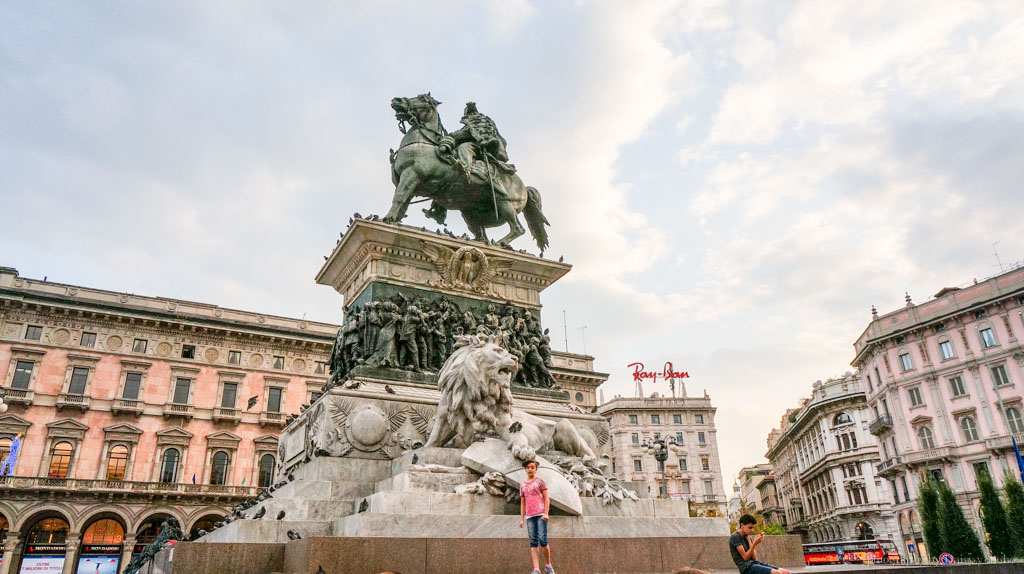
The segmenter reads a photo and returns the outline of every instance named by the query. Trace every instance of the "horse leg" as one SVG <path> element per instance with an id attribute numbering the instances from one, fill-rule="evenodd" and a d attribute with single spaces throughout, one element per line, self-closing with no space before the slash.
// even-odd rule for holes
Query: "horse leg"
<path id="1" fill-rule="evenodd" d="M 384 218 L 384 222 L 400 222 L 405 216 L 410 202 L 416 189 L 420 183 L 419 174 L 413 169 L 405 169 L 401 175 L 395 193 L 392 205 L 388 213 Z"/>
<path id="2" fill-rule="evenodd" d="M 479 241 L 488 242 L 486 231 L 486 229 L 482 223 L 474 219 L 468 218 L 464 212 L 463 214 L 463 218 L 470 232 L 474 237 L 475 240 Z"/>
<path id="3" fill-rule="evenodd" d="M 518 215 L 509 202 L 504 202 L 499 208 L 500 220 L 509 223 L 510 231 L 498 242 L 502 246 L 507 246 L 518 237 L 522 236 L 526 231 L 518 219 Z"/>

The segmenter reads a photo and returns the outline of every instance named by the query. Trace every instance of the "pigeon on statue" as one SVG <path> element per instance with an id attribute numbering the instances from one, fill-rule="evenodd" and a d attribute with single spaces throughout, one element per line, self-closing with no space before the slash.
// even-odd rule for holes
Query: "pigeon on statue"
<path id="1" fill-rule="evenodd" d="M 281 510 L 278 514 L 276 518 L 276 520 L 281 520 L 285 517 L 286 513 L 284 510 Z"/>

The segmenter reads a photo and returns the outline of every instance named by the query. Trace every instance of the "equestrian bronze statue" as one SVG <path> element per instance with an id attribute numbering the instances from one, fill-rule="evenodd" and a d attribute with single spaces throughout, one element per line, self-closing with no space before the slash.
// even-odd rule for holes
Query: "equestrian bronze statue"
<path id="1" fill-rule="evenodd" d="M 413 197 L 423 197 L 432 201 L 431 208 L 423 210 L 426 215 L 444 225 L 448 209 L 459 211 L 476 240 L 487 241 L 486 229 L 508 224 L 510 231 L 497 242 L 504 247 L 526 232 L 517 216 L 522 212 L 531 233 L 542 253 L 549 244 L 545 226 L 550 224 L 542 213 L 540 194 L 536 188 L 525 186 L 508 160 L 505 141 L 490 118 L 478 111 L 475 103 L 468 103 L 461 121 L 464 127 L 450 134 L 444 129 L 437 111 L 439 103 L 429 93 L 410 98 L 393 98 L 391 105 L 404 135 L 398 149 L 391 152 L 392 178 L 396 188 L 392 205 L 384 221 L 402 222 Z"/>

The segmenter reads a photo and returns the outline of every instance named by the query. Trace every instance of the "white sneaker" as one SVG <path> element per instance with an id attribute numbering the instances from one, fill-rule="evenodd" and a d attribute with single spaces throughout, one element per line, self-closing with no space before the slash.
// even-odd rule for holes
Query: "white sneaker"
<path id="1" fill-rule="evenodd" d="M 540 574 L 540 570 L 535 568 L 531 572 L 531 574 Z"/>
<path id="2" fill-rule="evenodd" d="M 555 574 L 555 572 L 552 566 L 549 565 L 545 567 L 545 574 Z"/>

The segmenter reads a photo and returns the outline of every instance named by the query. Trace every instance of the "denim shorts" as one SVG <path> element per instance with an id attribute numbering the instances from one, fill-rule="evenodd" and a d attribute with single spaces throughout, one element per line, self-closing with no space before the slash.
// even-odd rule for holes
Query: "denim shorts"
<path id="1" fill-rule="evenodd" d="M 772 571 L 778 568 L 758 561 L 754 561 L 743 570 L 743 574 L 771 574 Z"/>
<path id="2" fill-rule="evenodd" d="M 525 519 L 530 542 L 530 547 L 548 547 L 547 535 L 548 531 L 548 525 L 546 521 L 542 520 L 542 516 L 533 516 Z"/>

